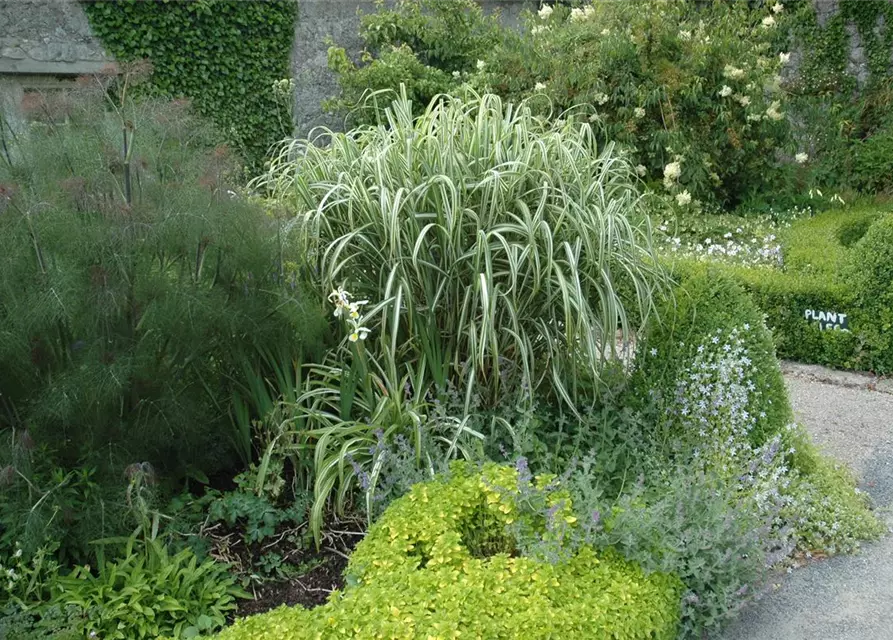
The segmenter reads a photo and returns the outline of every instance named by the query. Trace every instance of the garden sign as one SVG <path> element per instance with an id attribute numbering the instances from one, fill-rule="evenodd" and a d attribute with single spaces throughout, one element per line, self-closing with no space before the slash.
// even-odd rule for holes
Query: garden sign
<path id="1" fill-rule="evenodd" d="M 820 330 L 834 330 L 849 331 L 848 324 L 848 314 L 829 311 L 822 311 L 806 309 L 804 316 L 807 321 L 818 322 Z"/>

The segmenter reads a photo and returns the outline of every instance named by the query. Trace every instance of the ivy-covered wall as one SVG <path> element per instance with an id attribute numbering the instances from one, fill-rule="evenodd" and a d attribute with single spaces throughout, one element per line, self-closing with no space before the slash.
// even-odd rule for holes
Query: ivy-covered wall
<path id="1" fill-rule="evenodd" d="M 290 61 L 298 9 L 297 0 L 107 0 L 82 2 L 92 28 L 108 51 L 120 62 L 147 58 L 153 65 L 152 90 L 162 95 L 190 98 L 199 113 L 209 117 L 217 124 L 226 140 L 240 152 L 252 168 L 259 167 L 270 145 L 292 132 L 291 99 L 276 98 L 272 83 L 291 77 Z"/>
<path id="2" fill-rule="evenodd" d="M 893 70 L 893 0 L 791 0 L 790 7 L 796 14 L 794 35 L 801 50 L 803 63 L 797 74 L 809 90 L 821 92 L 858 90 L 889 76 Z"/>

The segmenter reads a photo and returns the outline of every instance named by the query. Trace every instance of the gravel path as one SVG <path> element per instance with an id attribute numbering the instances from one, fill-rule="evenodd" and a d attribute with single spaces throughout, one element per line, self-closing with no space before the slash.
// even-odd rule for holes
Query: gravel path
<path id="1" fill-rule="evenodd" d="M 861 553 L 854 556 L 842 556 L 814 563 L 785 576 L 775 591 L 747 608 L 741 617 L 723 636 L 723 640 L 893 640 L 893 536 L 889 535 L 878 542 L 865 545 Z M 860 486 L 871 495 L 893 527 L 893 384 L 861 375 L 836 372 L 822 368 L 784 363 L 785 376 L 798 421 L 806 426 L 815 441 L 824 451 L 849 465 L 861 479 Z"/>

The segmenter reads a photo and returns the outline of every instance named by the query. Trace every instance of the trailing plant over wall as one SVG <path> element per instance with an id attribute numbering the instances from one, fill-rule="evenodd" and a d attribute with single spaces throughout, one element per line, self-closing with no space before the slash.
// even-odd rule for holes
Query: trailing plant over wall
<path id="1" fill-rule="evenodd" d="M 150 90 L 165 97 L 188 97 L 194 102 L 196 110 L 214 121 L 230 144 L 253 166 L 261 164 L 270 145 L 291 132 L 290 110 L 280 91 L 278 96 L 272 85 L 289 76 L 289 61 L 297 12 L 297 0 L 251 0 L 236 2 L 213 0 L 159 1 L 116 0 L 83 3 L 92 28 L 108 50 L 119 61 L 150 59 L 154 69 Z"/>
<path id="2" fill-rule="evenodd" d="M 852 37 L 850 31 L 854 28 L 863 49 L 870 82 L 877 82 L 891 73 L 891 39 L 893 35 L 893 4 L 885 0 L 840 0 L 836 13 L 828 18 L 824 25 L 820 24 L 813 1 L 796 0 L 788 5 L 795 17 L 791 24 L 791 34 L 803 47 L 804 56 L 801 71 L 802 79 L 816 90 L 832 88 L 834 80 L 842 82 L 836 88 L 847 90 L 855 88 L 855 77 L 845 75 L 850 52 Z"/>

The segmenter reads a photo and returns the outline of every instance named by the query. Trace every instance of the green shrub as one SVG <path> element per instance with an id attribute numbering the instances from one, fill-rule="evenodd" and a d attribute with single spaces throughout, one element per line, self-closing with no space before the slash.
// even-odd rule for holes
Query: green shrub
<path id="1" fill-rule="evenodd" d="M 816 275 L 832 281 L 838 279 L 847 255 L 847 245 L 842 241 L 852 244 L 860 238 L 878 215 L 875 208 L 850 210 L 846 209 L 833 210 L 797 220 L 781 232 L 783 247 L 783 260 L 785 271 L 797 275 Z"/>
<path id="2" fill-rule="evenodd" d="M 878 193 L 889 194 L 893 189 L 893 122 L 857 144 L 853 150 L 853 187 L 864 193 Z"/>
<path id="3" fill-rule="evenodd" d="M 839 226 L 836 235 L 838 240 L 843 247 L 849 248 L 861 239 L 868 230 L 874 220 L 874 216 L 859 216 L 848 220 Z"/>
<path id="4" fill-rule="evenodd" d="M 485 57 L 499 41 L 501 34 L 498 18 L 494 15 L 485 16 L 480 5 L 473 0 L 400 0 L 392 7 L 381 6 L 377 12 L 362 16 L 360 35 L 366 47 L 362 57 L 363 64 L 357 65 L 351 61 L 346 50 L 335 46 L 330 47 L 328 54 L 328 67 L 338 75 L 341 93 L 326 104 L 329 109 L 350 115 L 353 124 L 378 123 L 383 113 L 402 85 L 416 110 L 421 111 L 438 95 L 450 93 L 458 87 L 462 78 L 475 70 L 477 61 Z M 365 100 L 374 91 L 388 92 L 377 102 Z"/>
<path id="5" fill-rule="evenodd" d="M 747 352 L 749 385 L 756 391 L 749 396 L 747 412 L 758 419 L 750 432 L 754 444 L 758 445 L 782 431 L 792 420 L 792 412 L 776 356 L 771 334 L 765 327 L 763 315 L 741 287 L 719 269 L 703 266 L 698 271 L 684 277 L 658 317 L 660 321 L 651 324 L 637 349 L 635 394 L 658 398 L 658 416 L 665 414 L 665 409 L 677 400 L 678 384 L 683 381 L 682 374 L 709 349 L 708 345 L 728 340 L 730 336 L 741 342 L 741 348 Z"/>
<path id="6" fill-rule="evenodd" d="M 649 574 L 610 553 L 598 553 L 584 547 L 572 559 L 554 564 L 509 555 L 505 527 L 520 516 L 511 492 L 503 488 L 518 486 L 514 469 L 489 465 L 481 473 L 464 466 L 455 467 L 451 478 L 416 485 L 409 494 L 394 502 L 355 550 L 348 568 L 348 587 L 326 605 L 310 611 L 285 608 L 239 621 L 218 636 L 222 640 L 253 640 L 289 638 L 417 638 L 469 636 L 487 638 L 551 638 L 557 635 L 570 638 L 674 638 L 678 621 L 679 582 L 675 577 L 659 573 Z M 559 498 L 555 508 L 569 523 L 575 522 L 567 504 Z"/>
<path id="7" fill-rule="evenodd" d="M 64 476 L 75 467 L 96 466 L 95 481 L 107 488 L 101 498 L 123 497 L 126 465 L 149 462 L 159 482 L 210 475 L 232 464 L 235 457 L 228 403 L 241 375 L 240 363 L 259 349 L 277 345 L 295 354 L 318 343 L 323 321 L 314 300 L 303 296 L 297 273 L 287 267 L 288 254 L 278 239 L 278 223 L 259 206 L 231 190 L 232 161 L 225 147 L 211 148 L 212 133 L 181 105 L 120 99 L 135 78 L 85 78 L 82 91 L 51 96 L 28 94 L 26 104 L 35 120 L 0 163 L 2 191 L 0 225 L 0 385 L 3 390 L 0 429 L 27 438 L 27 446 L 0 449 L 0 463 L 23 472 L 34 460 L 48 474 L 36 485 L 48 493 L 45 500 L 15 472 L 0 501 L 26 496 L 21 514 L 33 514 L 33 504 L 52 504 L 60 492 L 50 489 L 54 467 Z M 121 526 L 119 519 L 84 513 L 76 504 L 61 507 L 65 518 L 48 518 L 58 526 L 83 518 Z M 3 525 L 14 529 L 24 522 L 13 519 Z"/>
<path id="8" fill-rule="evenodd" d="M 765 318 L 765 324 L 770 329 L 777 356 L 783 359 L 816 364 L 842 369 L 865 369 L 869 367 L 869 354 L 867 345 L 855 328 L 860 324 L 851 293 L 847 286 L 830 276 L 789 273 L 766 267 L 747 268 L 743 266 L 712 263 L 708 266 L 703 262 L 684 259 L 675 261 L 674 267 L 678 274 L 701 273 L 708 269 L 722 274 L 742 287 Z M 806 309 L 847 313 L 850 331 L 821 330 L 817 322 L 806 320 L 805 313 Z"/>
<path id="9" fill-rule="evenodd" d="M 868 358 L 870 370 L 883 374 L 893 372 L 893 215 L 886 215 L 873 223 L 862 239 L 853 247 L 842 279 L 851 289 L 861 323 L 853 328 L 866 343 L 870 351 Z"/>
<path id="10" fill-rule="evenodd" d="M 851 294 L 844 284 L 836 282 L 831 277 L 786 274 L 768 270 L 742 270 L 732 272 L 742 286 L 750 292 L 756 305 L 766 314 L 766 323 L 771 328 L 779 357 L 800 362 L 812 363 L 839 368 L 864 368 L 867 364 L 862 354 L 862 342 L 854 329 L 859 323 L 853 311 Z M 850 313 L 849 323 L 851 331 L 821 330 L 818 323 L 808 321 L 805 316 L 806 310 Z"/>
<path id="11" fill-rule="evenodd" d="M 697 7 L 695 3 L 652 1 L 636 2 L 597 1 L 580 9 L 557 8 L 548 16 L 542 11 L 528 22 L 519 54 L 510 45 L 494 50 L 483 73 L 486 85 L 513 98 L 541 96 L 556 113 L 586 103 L 604 130 L 605 137 L 631 146 L 649 181 L 660 183 L 673 195 L 688 194 L 680 197 L 680 204 L 687 207 L 690 200 L 733 208 L 761 185 L 767 169 L 767 159 L 787 139 L 778 74 L 782 64 L 770 46 L 774 31 L 785 17 L 766 8 L 754 12 L 746 3 L 712 3 Z"/>
<path id="12" fill-rule="evenodd" d="M 401 82 L 408 82 L 408 94 L 421 109 L 437 94 L 460 92 L 464 84 L 516 101 L 529 98 L 535 107 L 557 119 L 567 110 L 581 106 L 597 125 L 600 138 L 630 145 L 643 174 L 656 185 L 665 180 L 666 187 L 686 208 L 698 204 L 733 206 L 759 190 L 767 173 L 767 160 L 788 138 L 777 74 L 783 63 L 770 46 L 783 14 L 751 10 L 746 3 L 714 3 L 696 7 L 696 3 L 653 0 L 632 3 L 599 0 L 581 7 L 544 6 L 538 16 L 529 15 L 520 34 L 510 27 L 499 28 L 468 0 L 403 0 L 395 10 L 384 9 L 364 19 L 363 36 L 371 52 L 359 68 L 349 61 L 343 49 L 330 49 L 330 67 L 339 74 L 343 98 L 335 104 L 346 110 L 360 104 L 364 88 L 396 92 Z M 365 104 L 359 115 L 367 122 L 379 119 L 386 102 Z"/>
<path id="13" fill-rule="evenodd" d="M 750 268 L 738 265 L 715 265 L 711 267 L 733 279 L 748 291 L 759 309 L 766 315 L 766 322 L 772 332 L 779 357 L 843 369 L 869 370 L 882 373 L 893 367 L 893 346 L 887 338 L 889 297 L 885 293 L 886 266 L 890 259 L 883 230 L 883 212 L 875 208 L 865 210 L 833 211 L 796 221 L 784 233 L 784 270 L 760 267 Z M 841 313 L 847 316 L 848 330 L 822 330 L 817 322 L 806 319 L 806 310 Z M 680 273 L 701 272 L 706 268 L 703 264 L 687 259 L 676 260 L 675 267 Z"/>

